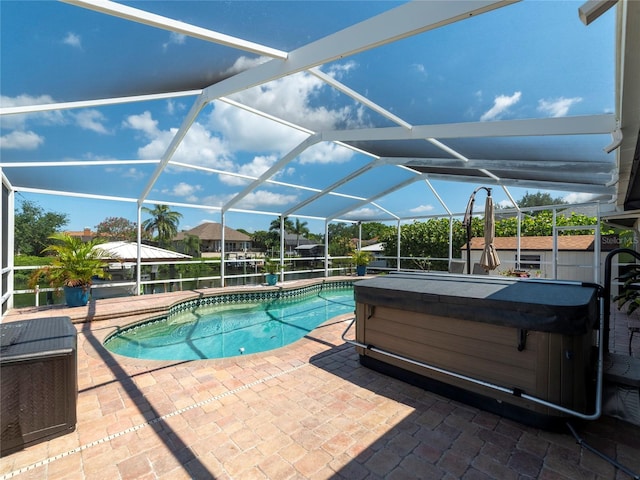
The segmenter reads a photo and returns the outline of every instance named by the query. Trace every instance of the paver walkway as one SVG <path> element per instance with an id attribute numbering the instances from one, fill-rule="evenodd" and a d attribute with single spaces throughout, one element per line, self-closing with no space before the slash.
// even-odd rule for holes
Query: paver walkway
<path id="1" fill-rule="evenodd" d="M 349 316 L 335 318 L 295 344 L 270 352 L 224 360 L 204 360 L 188 362 L 160 362 L 133 360 L 111 354 L 100 345 L 107 334 L 134 317 L 77 324 L 79 385 L 77 429 L 72 433 L 28 448 L 0 459 L 0 479 L 212 479 L 491 479 L 625 479 L 631 477 L 577 443 L 568 433 L 554 433 L 525 426 L 425 391 L 360 366 L 355 351 L 340 338 Z M 640 428 L 608 417 L 576 428 L 586 442 L 636 472 L 640 472 Z M 62 310 L 54 309 L 40 316 L 57 316 Z M 97 309 L 105 313 L 109 302 L 101 302 Z M 122 302 L 112 301 L 113 309 L 122 308 Z"/>

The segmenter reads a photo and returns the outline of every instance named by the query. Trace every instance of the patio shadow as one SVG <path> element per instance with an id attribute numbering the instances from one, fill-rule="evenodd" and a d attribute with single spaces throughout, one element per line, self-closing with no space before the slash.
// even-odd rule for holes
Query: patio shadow
<path id="1" fill-rule="evenodd" d="M 524 425 L 411 385 L 360 365 L 357 354 L 352 346 L 344 344 L 333 348 L 311 358 L 310 363 L 352 384 L 357 398 L 368 398 L 361 388 L 403 405 L 409 413 L 401 418 L 390 417 L 381 420 L 373 431 L 385 430 L 354 456 L 351 461 L 338 471 L 334 478 L 363 479 L 371 474 L 382 479 L 393 471 L 394 478 L 442 478 L 483 477 L 487 475 L 498 478 L 524 477 L 533 478 L 561 473 L 568 478 L 615 478 L 616 470 L 613 465 L 578 445 L 568 429 L 560 434 Z M 640 428 L 610 417 L 602 417 L 598 420 L 580 425 L 579 434 L 585 442 L 632 470 L 640 471 L 640 459 L 637 455 L 640 444 Z"/>
<path id="2" fill-rule="evenodd" d="M 215 478 L 194 454 L 173 429 L 166 422 L 152 404 L 148 401 L 132 379 L 118 363 L 116 359 L 103 347 L 99 339 L 95 337 L 90 327 L 90 322 L 85 322 L 81 330 L 85 337 L 117 379 L 126 393 L 144 417 L 150 424 L 148 428 L 152 428 L 158 437 L 165 445 L 167 449 L 183 467 L 185 471 L 190 477 L 206 480 Z"/>

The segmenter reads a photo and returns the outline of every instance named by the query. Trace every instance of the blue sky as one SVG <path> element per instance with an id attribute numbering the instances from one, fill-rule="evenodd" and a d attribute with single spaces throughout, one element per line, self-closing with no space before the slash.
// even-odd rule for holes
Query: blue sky
<path id="1" fill-rule="evenodd" d="M 527 1 L 322 66 L 321 70 L 412 124 L 470 122 L 610 113 L 614 111 L 614 10 L 607 13 L 587 28 L 578 19 L 577 10 L 582 2 Z M 1 2 L 0 90 L 2 107 L 141 94 L 152 90 L 201 87 L 263 60 L 257 56 L 56 2 Z M 5 116 L 0 119 L 0 153 L 3 163 L 30 161 L 159 159 L 196 97 L 171 99 L 25 115 Z M 390 2 L 129 2 L 132 6 L 282 50 L 289 51 L 398 4 Z M 173 160 L 250 176 L 259 175 L 306 137 L 303 133 L 215 100 L 202 111 Z M 391 125 L 389 121 L 328 86 L 312 74 L 300 73 L 236 94 L 231 98 L 313 130 Z M 247 179 L 170 166 L 154 186 L 149 199 L 164 198 L 172 202 L 222 205 L 247 184 Z M 365 163 L 370 158 L 330 143 L 321 143 L 300 155 L 275 179 L 283 183 L 323 188 Z M 99 193 L 136 199 L 156 166 L 139 164 L 101 167 L 99 173 L 82 168 L 49 169 L 60 188 L 84 193 L 97 184 Z M 136 203 L 89 200 L 21 192 L 17 199 L 32 199 L 46 209 L 69 214 L 69 230 L 92 227 L 111 215 L 136 220 Z M 424 184 L 416 184 L 377 201 L 384 208 L 403 216 L 445 213 L 444 208 Z M 250 194 L 239 207 L 267 212 L 282 212 L 310 194 L 284 185 L 269 185 Z M 462 212 L 476 185 L 434 181 L 434 186 L 451 211 Z M 363 180 L 353 183 L 354 194 L 367 196 L 403 178 L 404 172 L 385 167 L 373 186 Z M 266 229 L 275 216 L 228 213 L 226 225 L 251 231 Z M 183 216 L 180 229 L 193 228 L 203 221 L 221 221 L 218 211 L 175 207 Z M 585 194 L 551 191 L 551 195 L 573 201 L 590 200 Z M 20 178 L 34 189 L 42 186 L 26 170 Z M 312 232 L 323 233 L 323 222 L 307 219 Z M 507 196 L 497 187 L 493 192 L 497 202 L 507 202 Z M 373 206 L 363 206 L 360 214 L 380 215 Z M 527 190 L 509 188 L 516 200 Z M 341 199 L 328 199 L 339 210 Z"/>

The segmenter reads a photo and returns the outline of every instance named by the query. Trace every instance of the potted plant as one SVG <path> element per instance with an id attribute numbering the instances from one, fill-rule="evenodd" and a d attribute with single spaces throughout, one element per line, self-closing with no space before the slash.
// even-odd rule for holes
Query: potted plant
<path id="1" fill-rule="evenodd" d="M 351 254 L 352 260 L 356 266 L 356 272 L 358 276 L 364 276 L 366 273 L 366 269 L 367 265 L 371 262 L 372 256 L 369 252 L 360 250 L 356 250 Z"/>
<path id="2" fill-rule="evenodd" d="M 105 271 L 106 263 L 106 252 L 96 247 L 104 241 L 100 239 L 94 239 L 85 243 L 79 238 L 73 237 L 66 233 L 57 233 L 48 237 L 56 242 L 42 251 L 54 253 L 54 258 L 51 265 L 45 266 L 32 273 L 29 283 L 33 287 L 43 279 L 53 288 L 63 288 L 65 293 L 65 300 L 67 305 L 72 307 L 83 306 L 87 304 L 93 276 L 107 279 L 111 276 Z"/>
<path id="3" fill-rule="evenodd" d="M 501 271 L 501 275 L 512 277 L 523 278 L 530 278 L 530 274 L 527 270 L 511 269 L 511 268 L 507 270 L 502 272 Z"/>
<path id="4" fill-rule="evenodd" d="M 635 267 L 631 269 L 617 278 L 623 283 L 619 289 L 619 293 L 613 299 L 617 304 L 618 309 L 621 310 L 628 302 L 626 314 L 631 315 L 640 305 L 640 268 Z"/>
<path id="5" fill-rule="evenodd" d="M 265 273 L 265 277 L 267 285 L 272 286 L 276 285 L 278 278 L 278 274 L 281 269 L 280 263 L 276 260 L 266 258 L 263 267 Z"/>

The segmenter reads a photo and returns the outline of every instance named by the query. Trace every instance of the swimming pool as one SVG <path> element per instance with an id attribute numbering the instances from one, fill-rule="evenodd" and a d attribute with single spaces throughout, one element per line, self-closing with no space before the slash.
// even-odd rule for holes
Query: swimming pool
<path id="1" fill-rule="evenodd" d="M 235 294 L 196 300 L 173 308 L 168 316 L 133 325 L 107 337 L 103 345 L 111 352 L 129 357 L 154 360 L 187 360 L 225 358 L 272 350 L 297 341 L 327 320 L 339 315 L 354 312 L 353 288 L 350 282 L 342 282 L 328 286 L 322 285 L 286 292 L 268 292 L 274 294 Z"/>

